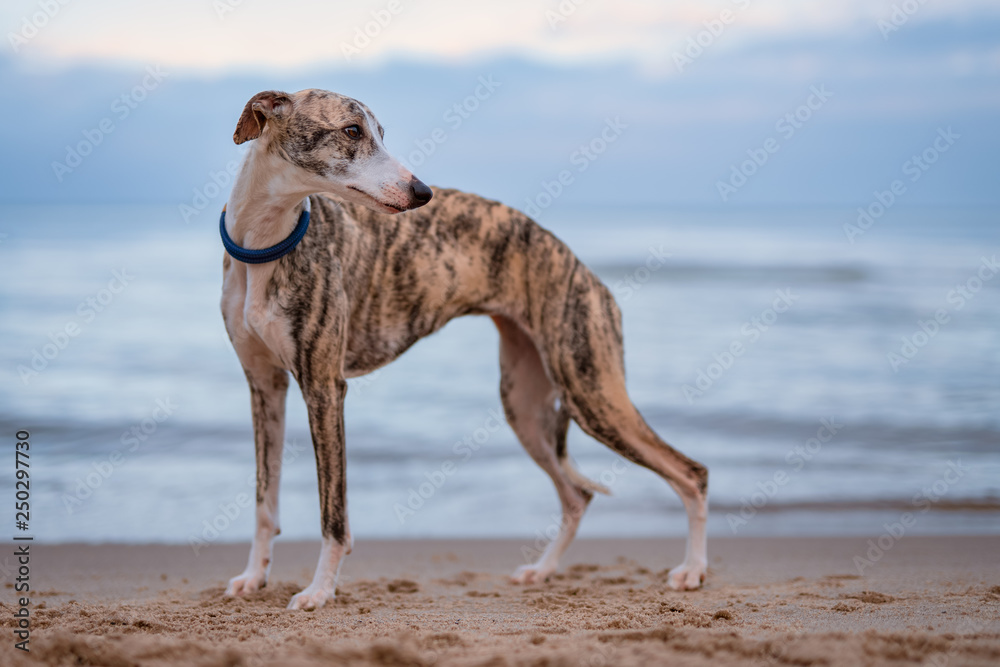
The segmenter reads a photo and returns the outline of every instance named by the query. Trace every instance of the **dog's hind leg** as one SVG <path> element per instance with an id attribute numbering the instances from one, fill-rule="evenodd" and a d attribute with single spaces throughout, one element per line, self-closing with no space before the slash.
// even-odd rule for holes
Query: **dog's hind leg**
<path id="1" fill-rule="evenodd" d="M 265 586 L 271 565 L 273 540 L 280 532 L 278 502 L 282 455 L 284 442 L 285 404 L 289 381 L 287 372 L 282 369 L 265 365 L 258 369 L 246 370 L 246 376 L 250 387 L 257 469 L 256 484 L 256 529 L 247 566 L 242 574 L 230 580 L 226 595 L 244 595 Z"/>
<path id="2" fill-rule="evenodd" d="M 620 314 L 611 294 L 599 280 L 583 267 L 578 267 L 572 277 L 558 331 L 547 336 L 550 365 L 555 379 L 564 391 L 564 400 L 573 417 L 585 432 L 631 461 L 658 473 L 678 493 L 686 509 L 689 529 L 685 561 L 669 572 L 669 584 L 676 589 L 694 589 L 700 586 L 707 572 L 706 534 L 708 469 L 670 447 L 648 426 L 626 393 Z"/>
<path id="3" fill-rule="evenodd" d="M 580 521 L 594 491 L 605 491 L 602 487 L 584 478 L 575 471 L 566 456 L 566 437 L 570 413 L 557 405 L 558 393 L 547 375 L 541 358 L 533 341 L 515 322 L 499 316 L 493 318 L 500 333 L 501 395 L 507 419 L 526 451 L 552 479 L 562 506 L 562 516 L 556 537 L 548 543 L 537 559 L 518 568 L 511 578 L 518 583 L 538 583 L 544 581 L 557 569 L 559 559 L 575 536 Z M 525 556 L 534 557 L 534 552 L 525 551 Z"/>

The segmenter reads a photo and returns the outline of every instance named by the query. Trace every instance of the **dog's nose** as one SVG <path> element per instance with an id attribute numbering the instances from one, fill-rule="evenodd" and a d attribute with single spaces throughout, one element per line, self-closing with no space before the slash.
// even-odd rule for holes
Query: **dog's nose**
<path id="1" fill-rule="evenodd" d="M 423 205 L 430 201 L 433 196 L 433 192 L 428 186 L 418 179 L 413 179 L 411 182 L 411 193 L 414 200 L 419 205 Z"/>

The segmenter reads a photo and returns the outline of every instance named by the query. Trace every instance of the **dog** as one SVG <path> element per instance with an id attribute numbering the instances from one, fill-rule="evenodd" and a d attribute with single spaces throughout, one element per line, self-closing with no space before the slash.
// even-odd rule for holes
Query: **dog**
<path id="1" fill-rule="evenodd" d="M 682 499 L 690 525 L 685 560 L 669 572 L 669 585 L 678 590 L 698 589 L 706 577 L 707 468 L 670 447 L 650 428 L 626 395 L 621 315 L 611 293 L 560 240 L 522 213 L 495 201 L 454 190 L 427 187 L 385 150 L 382 127 L 366 105 L 345 96 L 323 90 L 305 90 L 292 94 L 266 90 L 248 100 L 233 132 L 235 144 L 253 141 L 237 175 L 219 227 L 226 244 L 221 308 L 226 328 L 244 370 L 250 389 L 257 469 L 256 528 L 246 571 L 230 580 L 225 594 L 239 597 L 265 586 L 271 565 L 273 539 L 279 534 L 278 495 L 289 374 L 297 381 L 306 404 L 317 467 L 322 530 L 321 553 L 312 583 L 290 599 L 289 609 L 309 610 L 321 607 L 334 596 L 340 564 L 353 547 L 346 509 L 344 405 L 348 378 L 365 375 L 394 360 L 416 342 L 460 315 L 490 315 L 500 334 L 500 392 L 507 421 L 530 456 L 551 477 L 561 503 L 562 519 L 558 534 L 535 563 L 518 568 L 511 577 L 515 583 L 542 583 L 555 571 L 593 495 L 608 490 L 578 474 L 567 455 L 566 437 L 570 420 L 618 454 L 661 475 Z"/>

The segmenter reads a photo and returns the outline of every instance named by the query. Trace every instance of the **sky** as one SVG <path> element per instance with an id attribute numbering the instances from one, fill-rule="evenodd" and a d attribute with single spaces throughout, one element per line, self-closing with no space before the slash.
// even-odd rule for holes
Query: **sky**
<path id="1" fill-rule="evenodd" d="M 671 53 L 726 10 L 733 16 L 726 27 L 738 28 L 739 35 L 725 40 L 733 44 L 764 43 L 796 36 L 823 39 L 877 27 L 878 20 L 892 21 L 895 7 L 913 24 L 945 20 L 972 21 L 984 16 L 1000 17 L 1000 6 L 991 0 L 908 0 L 904 3 L 863 0 L 816 1 L 784 0 L 733 0 L 686 2 L 655 0 L 551 0 L 547 1 L 517 0 L 467 2 L 460 0 L 381 0 L 373 2 L 337 2 L 306 0 L 279 3 L 260 0 L 179 0 L 137 3 L 126 0 L 6 0 L 0 14 L 6 33 L 15 31 L 39 12 L 54 13 L 22 49 L 26 57 L 58 63 L 86 60 L 156 62 L 169 67 L 218 70 L 308 66 L 316 64 L 347 66 L 351 61 L 370 63 L 396 58 L 416 58 L 445 62 L 510 55 L 567 63 L 622 59 L 665 75 L 672 74 Z M 369 28 L 370 43 L 354 42 L 372 20 L 379 26 Z M 360 48 L 357 55 L 342 46 Z M 993 50 L 994 66 L 1000 51 Z"/>
<path id="2" fill-rule="evenodd" d="M 387 146 L 430 183 L 468 188 L 528 209 L 564 169 L 573 173 L 575 183 L 558 202 L 661 205 L 863 204 L 898 180 L 908 183 L 907 204 L 1000 206 L 995 157 L 1000 150 L 1000 3 L 982 0 L 833 1 L 739 0 L 669 2 L 576 0 L 526 1 L 388 0 L 373 2 L 194 0 L 137 3 L 120 0 L 7 0 L 0 8 L 0 83 L 6 92 L 0 139 L 8 158 L 0 165 L 1 203 L 199 202 L 213 192 L 209 185 L 240 153 L 231 142 L 232 127 L 245 101 L 260 89 L 328 88 L 365 100 L 388 130 Z M 597 155 L 580 150 L 598 141 L 608 124 L 621 130 Z M 925 154 L 934 161 L 911 182 L 912 159 Z M 446 142 L 427 143 L 437 127 L 445 130 Z"/>

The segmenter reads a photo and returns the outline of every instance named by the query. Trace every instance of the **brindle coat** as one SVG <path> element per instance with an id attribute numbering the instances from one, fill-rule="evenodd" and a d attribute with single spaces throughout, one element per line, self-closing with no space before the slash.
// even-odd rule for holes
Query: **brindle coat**
<path id="1" fill-rule="evenodd" d="M 519 211 L 472 194 L 439 188 L 431 192 L 384 152 L 381 127 L 365 105 L 323 90 L 291 94 L 264 92 L 249 101 L 233 135 L 238 144 L 257 137 L 234 187 L 227 211 L 230 235 L 245 247 L 266 247 L 287 236 L 300 212 L 302 194 L 310 195 L 312 224 L 296 250 L 269 265 L 249 265 L 224 257 L 223 316 L 250 384 L 257 455 L 257 532 L 246 572 L 231 581 L 228 594 L 243 594 L 264 585 L 271 561 L 271 542 L 278 531 L 277 500 L 288 371 L 298 383 L 306 400 L 318 471 L 324 546 L 314 582 L 290 602 L 292 608 L 318 607 L 333 595 L 340 559 L 352 548 L 346 510 L 343 404 L 347 378 L 368 373 L 394 360 L 416 342 L 461 315 L 490 314 L 500 333 L 501 395 L 507 419 L 528 452 L 552 478 L 563 508 L 561 531 L 537 563 L 521 567 L 513 577 L 522 583 L 547 579 L 572 538 L 593 492 L 605 489 L 579 475 L 567 460 L 566 433 L 571 417 L 584 431 L 625 457 L 662 475 L 685 501 L 691 530 L 685 562 L 670 573 L 674 588 L 697 588 L 704 579 L 707 469 L 668 446 L 648 426 L 626 395 L 620 311 L 608 289 L 561 241 Z M 333 192 L 336 200 L 314 192 Z"/>

